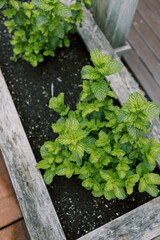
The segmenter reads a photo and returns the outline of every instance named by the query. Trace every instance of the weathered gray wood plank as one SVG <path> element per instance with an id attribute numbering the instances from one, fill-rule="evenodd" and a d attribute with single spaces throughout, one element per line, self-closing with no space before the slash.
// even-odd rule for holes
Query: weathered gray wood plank
<path id="1" fill-rule="evenodd" d="M 117 48 L 125 45 L 132 22 L 134 15 L 138 2 L 138 0 L 93 0 L 94 3 L 93 8 L 93 14 L 96 21 L 99 26 L 111 44 L 113 48 Z"/>
<path id="2" fill-rule="evenodd" d="M 160 197 L 157 198 L 147 203 L 116 219 L 89 233 L 78 239 L 79 240 L 150 240 L 155 237 L 160 235 Z"/>
<path id="3" fill-rule="evenodd" d="M 35 167 L 36 161 L 31 149 L 28 141 L 19 118 L 12 100 L 4 79 L 0 70 L 0 147 L 12 181 L 26 224 L 32 240 L 64 240 L 66 239 L 61 226 L 58 218 L 50 198 L 43 180 L 39 171 Z"/>

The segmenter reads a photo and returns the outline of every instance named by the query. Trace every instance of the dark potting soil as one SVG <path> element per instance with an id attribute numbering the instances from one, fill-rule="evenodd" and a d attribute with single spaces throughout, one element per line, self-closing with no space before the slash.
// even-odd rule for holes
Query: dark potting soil
<path id="1" fill-rule="evenodd" d="M 10 57 L 12 54 L 12 47 L 9 42 L 10 38 L 1 18 L 0 29 L 0 65 L 21 120 L 37 161 L 41 159 L 39 152 L 39 148 L 45 141 L 52 140 L 56 137 L 51 128 L 51 124 L 58 119 L 58 115 L 52 110 L 48 109 L 48 103 L 51 96 L 51 85 L 53 82 L 54 88 L 54 96 L 57 96 L 61 92 L 65 92 L 65 102 L 73 110 L 78 100 L 78 96 L 81 90 L 78 86 L 81 82 L 80 75 L 80 71 L 83 66 L 90 63 L 89 55 L 82 41 L 78 35 L 70 36 L 71 44 L 70 48 L 64 48 L 56 50 L 56 57 L 52 58 L 48 57 L 37 68 L 33 68 L 30 64 L 20 59 L 17 63 L 10 61 Z M 135 193 L 123 200 L 117 200 L 107 201 L 104 197 L 98 198 L 94 198 L 89 191 L 85 190 L 81 185 L 81 181 L 76 176 L 69 179 L 62 177 L 55 177 L 54 181 L 48 188 L 52 200 L 68 240 L 73 240 L 114 219 L 152 199 L 149 195 L 144 193 L 142 194 L 135 189 Z"/>

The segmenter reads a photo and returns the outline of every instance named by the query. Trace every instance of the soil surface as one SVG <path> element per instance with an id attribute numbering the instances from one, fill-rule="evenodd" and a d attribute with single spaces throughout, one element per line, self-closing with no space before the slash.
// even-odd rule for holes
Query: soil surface
<path id="1" fill-rule="evenodd" d="M 39 152 L 39 148 L 45 141 L 52 140 L 56 137 L 52 131 L 51 124 L 57 120 L 58 116 L 54 111 L 49 109 L 48 106 L 49 100 L 51 96 L 51 85 L 53 82 L 54 88 L 54 96 L 57 96 L 61 92 L 65 92 L 65 103 L 69 105 L 71 109 L 74 109 L 75 105 L 78 101 L 78 96 L 81 89 L 77 86 L 81 84 L 80 71 L 83 66 L 90 63 L 89 55 L 83 43 L 78 35 L 71 36 L 71 44 L 70 48 L 64 48 L 56 50 L 56 57 L 52 58 L 48 57 L 37 68 L 33 68 L 30 64 L 24 61 L 20 60 L 16 63 L 10 61 L 10 57 L 12 54 L 12 47 L 9 42 L 10 37 L 6 29 L 3 25 L 3 21 L 1 18 L 0 29 L 0 66 L 17 109 L 19 115 L 22 122 L 37 161 L 41 160 Z M 81 181 L 76 176 L 69 179 L 62 177 L 56 177 L 53 182 L 48 188 L 49 192 L 63 228 L 68 240 L 74 240 L 100 226 L 118 217 L 152 199 L 150 196 L 144 193 L 140 194 L 135 188 L 135 193 L 123 200 L 116 200 L 108 201 L 104 198 L 94 198 L 89 191 L 85 190 L 81 185 Z"/>

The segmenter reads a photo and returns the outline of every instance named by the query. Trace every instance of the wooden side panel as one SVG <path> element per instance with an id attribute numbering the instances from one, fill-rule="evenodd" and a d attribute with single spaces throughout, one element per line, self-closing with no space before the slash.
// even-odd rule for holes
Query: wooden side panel
<path id="1" fill-rule="evenodd" d="M 113 48 L 117 48 L 125 45 L 132 22 L 134 15 L 138 2 L 138 0 L 104 0 L 94 0 L 93 11 L 94 17 L 107 38 L 111 44 Z"/>
<path id="2" fill-rule="evenodd" d="M 77 240 L 151 240 L 151 239 L 160 235 L 160 197 L 157 198 L 147 203 L 116 219 L 104 225 L 103 226 L 80 238 Z"/>
<path id="3" fill-rule="evenodd" d="M 17 199 L 16 198 L 12 185 L 4 162 L 0 151 L 0 228 L 2 228 L 9 224 L 22 218 L 22 216 Z"/>
<path id="4" fill-rule="evenodd" d="M 62 240 L 66 239 L 61 226 L 58 218 L 50 198 L 43 180 L 39 171 L 35 167 L 36 161 L 22 126 L 14 105 L 7 87 L 4 79 L 0 71 L 0 136 L 0 147 L 7 167 L 23 214 L 26 224 L 32 240 Z"/>
<path id="5" fill-rule="evenodd" d="M 30 240 L 30 238 L 24 222 L 24 220 L 20 220 L 22 221 L 18 221 L 18 222 L 11 225 L 7 227 L 0 231 L 0 239 L 3 240 Z"/>

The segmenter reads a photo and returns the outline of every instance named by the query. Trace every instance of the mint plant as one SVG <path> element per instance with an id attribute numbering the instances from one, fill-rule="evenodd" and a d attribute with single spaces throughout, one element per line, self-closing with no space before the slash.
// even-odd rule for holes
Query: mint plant
<path id="1" fill-rule="evenodd" d="M 150 131 L 150 125 L 149 120 L 157 117 L 160 113 L 160 107 L 153 102 L 145 101 L 139 92 L 130 95 L 128 103 L 123 103 L 121 107 L 115 105 L 113 100 L 117 98 L 115 93 L 110 89 L 110 83 L 105 81 L 104 76 L 114 74 L 122 70 L 122 64 L 114 60 L 111 60 L 111 55 L 103 56 L 99 50 L 93 50 L 90 54 L 94 67 L 89 65 L 83 67 L 81 73 L 83 81 L 82 88 L 80 95 L 80 100 L 76 107 L 75 111 L 69 110 L 69 107 L 64 105 L 64 93 L 60 93 L 57 97 L 52 97 L 48 106 L 61 115 L 57 122 L 52 124 L 52 130 L 59 135 L 54 142 L 50 141 L 45 142 L 40 149 L 42 160 L 37 163 L 36 168 L 46 170 L 43 176 L 46 184 L 50 184 L 56 175 L 71 178 L 75 173 L 82 181 L 82 186 L 88 190 L 92 191 L 93 196 L 98 197 L 104 195 L 107 200 L 116 199 L 124 199 L 126 195 L 132 194 L 135 184 L 138 184 L 138 188 L 140 192 L 146 192 L 154 197 L 158 195 L 158 190 L 157 185 L 160 184 L 160 175 L 152 172 L 156 166 L 156 159 L 160 150 L 160 145 L 154 138 L 148 139 L 143 136 Z"/>
<path id="2" fill-rule="evenodd" d="M 76 4 L 73 4 L 69 7 L 60 1 L 58 0 L 33 0 L 29 2 L 28 1 L 8 0 L 1 0 L 0 5 L 0 9 L 3 8 L 3 15 L 8 19 L 3 23 L 8 27 L 9 33 L 12 33 L 12 38 L 11 43 L 13 46 L 13 57 L 11 57 L 11 60 L 17 61 L 17 58 L 20 57 L 25 60 L 31 63 L 32 66 L 35 67 L 44 60 L 44 56 L 54 56 L 56 48 L 64 45 L 68 48 L 70 44 L 68 35 L 76 32 L 76 23 L 77 21 L 80 25 L 83 18 L 82 3 L 84 2 L 89 7 L 93 6 L 91 0 L 76 0 Z"/>

